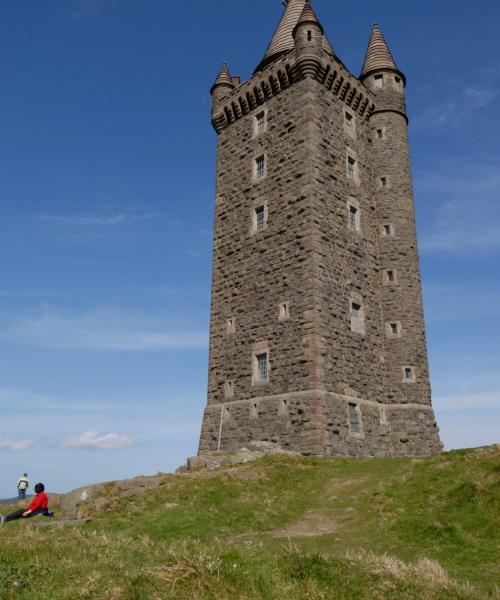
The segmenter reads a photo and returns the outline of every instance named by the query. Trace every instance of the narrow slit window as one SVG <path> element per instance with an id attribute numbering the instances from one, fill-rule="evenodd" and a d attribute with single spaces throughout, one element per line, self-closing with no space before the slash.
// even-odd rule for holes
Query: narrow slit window
<path id="1" fill-rule="evenodd" d="M 383 235 L 386 236 L 391 236 L 392 234 L 391 225 L 387 224 L 386 223 L 383 227 Z"/>
<path id="2" fill-rule="evenodd" d="M 228 381 L 225 383 L 224 390 L 224 394 L 226 399 L 229 399 L 234 397 L 234 384 L 232 381 Z"/>
<path id="3" fill-rule="evenodd" d="M 383 188 L 387 188 L 388 186 L 388 182 L 387 177 L 384 176 L 380 178 L 380 187 Z"/>
<path id="4" fill-rule="evenodd" d="M 290 316 L 289 308 L 289 304 L 288 302 L 284 302 L 279 305 L 279 321 L 284 321 L 289 320 Z"/>
<path id="5" fill-rule="evenodd" d="M 384 130 L 382 129 L 377 129 L 376 131 L 376 135 L 377 139 L 384 139 Z"/>
<path id="6" fill-rule="evenodd" d="M 265 174 L 265 167 L 266 169 L 265 161 L 265 157 L 262 155 L 255 159 L 255 174 L 258 179 L 263 178 Z"/>
<path id="7" fill-rule="evenodd" d="M 250 416 L 253 418 L 257 418 L 258 416 L 258 408 L 257 403 L 252 403 L 250 407 Z"/>
<path id="8" fill-rule="evenodd" d="M 266 226 L 266 215 L 265 206 L 260 206 L 255 209 L 254 220 L 254 229 L 258 232 L 264 230 Z"/>
<path id="9" fill-rule="evenodd" d="M 262 112 L 258 113 L 255 118 L 255 135 L 259 135 L 265 132 L 267 128 L 267 123 L 266 114 L 263 110 Z"/>
<path id="10" fill-rule="evenodd" d="M 345 112 L 344 115 L 344 119 L 345 129 L 346 129 L 348 133 L 353 134 L 354 132 L 354 117 L 351 113 Z"/>
<path id="11" fill-rule="evenodd" d="M 349 221 L 349 228 L 355 231 L 359 231 L 360 229 L 360 213 L 359 209 L 355 206 L 353 205 L 349 205 L 349 211 L 348 215 Z"/>
<path id="12" fill-rule="evenodd" d="M 359 410 L 357 404 L 349 403 L 348 405 L 349 427 L 351 433 L 359 433 L 361 429 Z"/>
<path id="13" fill-rule="evenodd" d="M 307 33 L 307 37 L 308 41 L 312 41 L 312 31 L 308 30 Z"/>
<path id="14" fill-rule="evenodd" d="M 396 279 L 395 274 L 396 273 L 392 270 L 387 270 L 386 273 L 387 282 L 390 283 L 394 283 Z"/>
<path id="15" fill-rule="evenodd" d="M 395 336 L 399 335 L 399 327 L 397 323 L 391 323 L 390 325 L 391 333 L 394 337 Z"/>
<path id="16" fill-rule="evenodd" d="M 279 414 L 283 416 L 288 414 L 288 405 L 286 400 L 282 400 L 280 403 L 279 410 Z"/>
<path id="17" fill-rule="evenodd" d="M 351 330 L 358 333 L 364 333 L 365 329 L 364 322 L 364 317 L 363 308 L 360 303 L 355 302 L 351 302 Z"/>
<path id="18" fill-rule="evenodd" d="M 348 155 L 347 164 L 347 174 L 348 178 L 354 180 L 356 176 L 356 170 L 357 164 L 356 160 L 352 157 Z"/>
<path id="19" fill-rule="evenodd" d="M 257 366 L 256 378 L 257 382 L 262 383 L 267 382 L 269 376 L 268 353 L 263 353 L 256 355 L 256 368 Z"/>
<path id="20" fill-rule="evenodd" d="M 388 425 L 387 411 L 385 407 L 380 407 L 380 424 L 383 425 Z"/>
<path id="21" fill-rule="evenodd" d="M 235 332 L 236 325 L 235 318 L 228 318 L 226 324 L 226 331 L 228 335 L 233 335 Z"/>

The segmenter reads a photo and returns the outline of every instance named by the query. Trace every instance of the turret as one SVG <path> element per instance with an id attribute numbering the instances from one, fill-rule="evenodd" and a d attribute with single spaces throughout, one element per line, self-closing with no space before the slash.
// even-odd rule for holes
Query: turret
<path id="1" fill-rule="evenodd" d="M 405 76 L 398 68 L 386 41 L 378 25 L 374 24 L 360 78 L 361 81 L 377 95 L 377 106 L 376 111 L 392 111 L 402 114 L 406 119 L 406 107 L 404 93 L 406 82 Z"/>
<path id="2" fill-rule="evenodd" d="M 240 78 L 236 76 L 231 76 L 229 72 L 228 66 L 226 61 L 224 61 L 217 77 L 211 89 L 212 103 L 212 123 L 215 129 L 218 130 L 217 124 L 220 120 L 222 116 L 220 111 L 222 99 L 228 96 L 240 83 Z"/>
<path id="3" fill-rule="evenodd" d="M 310 1 L 308 0 L 304 7 L 297 23 L 294 28 L 292 33 L 294 41 L 297 68 L 302 75 L 314 77 L 318 73 L 321 68 L 323 48 L 324 31 L 313 10 Z"/>
<path id="4" fill-rule="evenodd" d="M 287 53 L 292 52 L 296 46 L 294 38 L 295 29 L 301 19 L 305 25 L 310 21 L 310 31 L 314 26 L 316 33 L 316 37 L 308 41 L 312 42 L 313 40 L 315 45 L 320 45 L 325 52 L 330 55 L 335 55 L 332 47 L 316 17 L 310 5 L 311 0 L 285 0 L 285 10 L 276 29 L 271 41 L 267 49 L 264 57 L 255 70 L 257 72 Z M 306 33 L 306 41 L 307 39 L 307 29 L 305 29 Z M 319 25 L 319 30 L 316 29 Z"/>

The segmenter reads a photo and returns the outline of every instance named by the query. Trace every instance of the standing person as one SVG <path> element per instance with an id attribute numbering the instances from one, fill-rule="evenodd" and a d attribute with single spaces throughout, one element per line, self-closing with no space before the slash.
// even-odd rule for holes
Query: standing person
<path id="1" fill-rule="evenodd" d="M 6 522 L 23 518 L 29 518 L 39 514 L 42 514 L 46 516 L 52 516 L 53 514 L 48 508 L 48 497 L 45 493 L 45 488 L 43 483 L 37 483 L 34 488 L 36 496 L 28 506 L 20 509 L 6 516 L 0 515 L 0 522 Z"/>
<path id="2" fill-rule="evenodd" d="M 27 490 L 29 486 L 29 482 L 27 473 L 24 473 L 22 477 L 18 480 L 17 486 L 18 492 L 18 496 L 20 500 L 24 500 L 26 497 L 26 490 Z"/>

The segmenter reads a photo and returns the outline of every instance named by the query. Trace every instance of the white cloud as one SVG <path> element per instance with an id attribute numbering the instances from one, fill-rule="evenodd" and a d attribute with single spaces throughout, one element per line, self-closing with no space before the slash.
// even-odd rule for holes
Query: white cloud
<path id="1" fill-rule="evenodd" d="M 438 397 L 433 400 L 434 406 L 440 410 L 450 412 L 486 410 L 496 410 L 500 411 L 500 391 L 489 392 L 472 394 L 456 395 Z"/>
<path id="2" fill-rule="evenodd" d="M 139 221 L 154 219 L 157 215 L 153 213 L 135 214 L 119 213 L 121 214 L 107 215 L 70 216 L 58 215 L 43 215 L 39 217 L 39 221 L 55 225 L 64 226 L 82 227 L 89 226 L 110 226 L 123 224 L 127 224 Z"/>
<path id="3" fill-rule="evenodd" d="M 416 180 L 417 193 L 428 195 L 437 196 L 442 203 L 433 224 L 433 229 L 423 236 L 422 249 L 429 251 L 479 251 L 490 250 L 500 247 L 500 170 L 497 165 L 484 164 L 469 166 L 457 165 L 442 167 L 439 172 L 420 175 Z"/>
<path id="4" fill-rule="evenodd" d="M 182 330 L 177 324 L 168 323 L 161 326 L 144 318 L 128 315 L 110 310 L 103 310 L 77 315 L 65 315 L 53 310 L 46 310 L 37 316 L 4 318 L 4 323 L 0 323 L 0 339 L 13 342 L 37 346 L 61 349 L 119 351 L 153 351 L 173 349 L 203 348 L 209 343 L 207 333 Z"/>
<path id="5" fill-rule="evenodd" d="M 70 436 L 60 444 L 60 448 L 73 449 L 100 450 L 110 450 L 128 448 L 136 445 L 135 439 L 130 436 L 112 433 L 100 435 L 95 431 L 88 431 L 75 436 Z"/>
<path id="6" fill-rule="evenodd" d="M 474 87 L 467 87 L 462 89 L 463 81 L 458 81 L 454 84 L 461 87 L 456 89 L 447 90 L 446 97 L 450 97 L 454 98 L 441 103 L 434 103 L 430 105 L 420 114 L 416 115 L 413 124 L 418 127 L 433 125 L 438 127 L 452 123 L 457 123 L 467 117 L 474 114 L 479 110 L 484 109 L 496 99 L 500 93 L 499 91 L 490 87 L 480 84 Z"/>
<path id="7" fill-rule="evenodd" d="M 15 440 L 5 435 L 0 434 L 0 451 L 4 451 L 23 452 L 31 450 L 38 440 L 34 439 L 20 440 Z"/>

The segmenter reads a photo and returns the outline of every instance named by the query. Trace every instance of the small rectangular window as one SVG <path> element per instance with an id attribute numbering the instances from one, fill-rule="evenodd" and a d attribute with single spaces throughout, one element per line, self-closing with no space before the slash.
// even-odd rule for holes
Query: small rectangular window
<path id="1" fill-rule="evenodd" d="M 359 433 L 361 429 L 360 423 L 360 419 L 359 410 L 357 404 L 349 403 L 348 405 L 349 427 L 351 433 Z"/>
<path id="2" fill-rule="evenodd" d="M 356 159 L 351 156 L 347 156 L 347 177 L 357 183 L 358 177 L 358 164 Z"/>
<path id="3" fill-rule="evenodd" d="M 383 425 L 388 425 L 387 411 L 385 407 L 380 407 L 380 424 Z"/>
<path id="4" fill-rule="evenodd" d="M 265 168 L 266 168 L 264 155 L 262 155 L 255 159 L 255 175 L 257 179 L 263 178 L 265 174 Z"/>
<path id="5" fill-rule="evenodd" d="M 261 231 L 265 229 L 266 223 L 265 212 L 265 206 L 260 206 L 255 209 L 255 231 Z"/>
<path id="6" fill-rule="evenodd" d="M 349 203 L 349 213 L 348 211 L 349 225 L 350 229 L 359 232 L 360 230 L 360 213 L 359 209 L 355 206 Z"/>
<path id="7" fill-rule="evenodd" d="M 256 360 L 256 382 L 263 383 L 268 381 L 268 371 L 269 373 L 268 364 L 268 353 L 263 353 L 261 354 L 257 354 L 255 358 Z"/>
<path id="8" fill-rule="evenodd" d="M 374 85 L 376 89 L 382 89 L 384 86 L 384 80 L 383 75 L 376 75 L 374 78 Z"/>
<path id="9" fill-rule="evenodd" d="M 390 326 L 392 335 L 396 337 L 399 333 L 399 327 L 397 323 L 391 323 Z"/>
<path id="10" fill-rule="evenodd" d="M 392 234 L 392 228 L 390 224 L 384 224 L 382 228 L 382 235 L 385 236 L 391 236 Z"/>
<path id="11" fill-rule="evenodd" d="M 227 381 L 224 386 L 224 395 L 226 399 L 229 399 L 234 397 L 234 383 L 231 381 Z"/>
<path id="12" fill-rule="evenodd" d="M 404 370 L 404 381 L 408 383 L 416 382 L 415 381 L 415 373 L 413 367 L 405 367 Z"/>
<path id="13" fill-rule="evenodd" d="M 279 321 L 285 321 L 289 319 L 290 317 L 289 307 L 289 303 L 288 302 L 284 302 L 279 305 Z"/>
<path id="14" fill-rule="evenodd" d="M 350 113 L 346 111 L 344 113 L 344 128 L 347 133 L 354 138 L 355 134 L 355 117 Z"/>
<path id="15" fill-rule="evenodd" d="M 258 408 L 257 403 L 252 403 L 250 406 L 250 417 L 253 418 L 257 418 L 258 416 Z"/>
<path id="16" fill-rule="evenodd" d="M 226 333 L 229 335 L 231 335 L 235 333 L 235 318 L 228 318 L 226 322 Z"/>
<path id="17" fill-rule="evenodd" d="M 389 270 L 386 272 L 387 280 L 390 284 L 391 283 L 395 282 L 395 275 L 394 271 L 390 270 Z"/>
<path id="18" fill-rule="evenodd" d="M 388 182 L 387 177 L 384 176 L 380 178 L 380 186 L 381 188 L 385 188 L 388 187 Z"/>
<path id="19" fill-rule="evenodd" d="M 288 414 L 288 405 L 286 400 L 282 400 L 280 403 L 279 410 L 279 414 L 283 416 Z"/>
<path id="20" fill-rule="evenodd" d="M 351 302 L 351 330 L 355 332 L 364 334 L 365 332 L 364 313 L 363 308 L 360 303 L 355 302 Z"/>
<path id="21" fill-rule="evenodd" d="M 267 128 L 267 120 L 265 111 L 262 111 L 255 116 L 255 126 L 254 124 L 255 130 L 254 128 L 255 135 L 259 135 L 265 132 Z"/>
<path id="22" fill-rule="evenodd" d="M 402 89 L 402 81 L 400 77 L 396 76 L 394 78 L 394 87 L 397 91 L 401 91 Z"/>
<path id="23" fill-rule="evenodd" d="M 377 129 L 376 132 L 377 139 L 384 139 L 384 130 L 382 129 Z"/>

